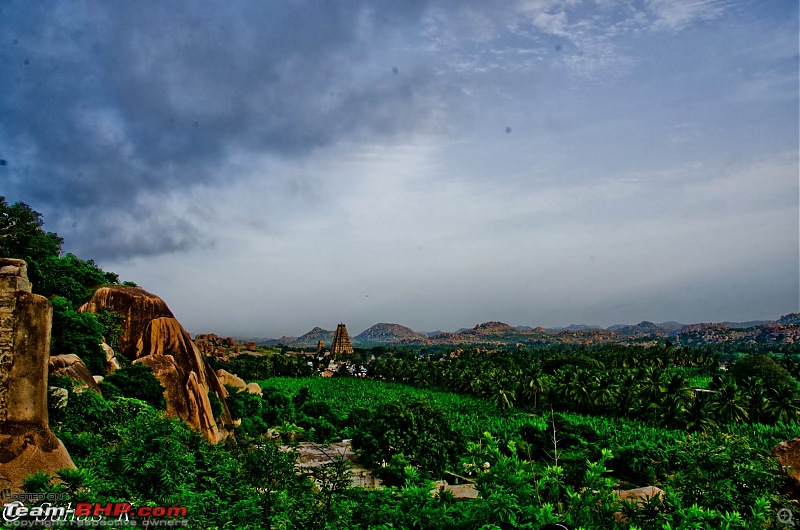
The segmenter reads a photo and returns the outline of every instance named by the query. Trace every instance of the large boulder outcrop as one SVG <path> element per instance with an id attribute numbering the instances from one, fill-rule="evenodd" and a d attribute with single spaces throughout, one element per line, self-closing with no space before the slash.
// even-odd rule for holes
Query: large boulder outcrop
<path id="1" fill-rule="evenodd" d="M 121 367 L 120 363 L 116 356 L 116 354 L 112 348 L 107 343 L 103 342 L 101 346 L 105 354 L 106 359 L 104 365 L 107 375 L 112 373 Z"/>
<path id="2" fill-rule="evenodd" d="M 100 288 L 89 302 L 80 307 L 80 311 L 95 312 L 105 306 L 124 316 L 119 351 L 134 362 L 139 362 L 152 368 L 154 374 L 164 387 L 168 413 L 179 417 L 204 435 L 209 441 L 216 443 L 224 439 L 229 432 L 223 427 L 233 423 L 224 400 L 225 391 L 211 367 L 162 299 L 140 288 L 121 286 Z M 209 393 L 215 394 L 222 404 L 223 411 L 219 419 L 213 416 Z"/>
<path id="3" fill-rule="evenodd" d="M 79 386 L 91 389 L 100 392 L 99 386 L 86 365 L 79 356 L 72 354 L 66 354 L 64 355 L 58 355 L 50 356 L 49 361 L 49 374 L 55 376 L 65 376 L 79 383 Z"/>
<path id="4" fill-rule="evenodd" d="M 614 490 L 614 494 L 620 501 L 624 501 L 632 503 L 634 502 L 641 507 L 643 505 L 653 499 L 664 500 L 664 491 L 658 487 L 652 486 L 643 487 L 625 490 Z"/>
<path id="5" fill-rule="evenodd" d="M 246 385 L 245 389 L 248 393 L 260 396 L 263 396 L 263 392 L 261 388 L 257 383 L 253 382 Z"/>
<path id="6" fill-rule="evenodd" d="M 222 385 L 226 385 L 235 388 L 237 393 L 242 392 L 247 392 L 255 395 L 262 396 L 263 392 L 260 386 L 256 383 L 247 383 L 236 374 L 232 374 L 222 369 L 216 370 L 216 373 L 218 378 Z"/>
<path id="7" fill-rule="evenodd" d="M 794 499 L 800 499 L 800 436 L 796 438 L 783 442 L 773 448 L 772 453 L 782 471 L 788 478 L 788 494 Z"/>
<path id="8" fill-rule="evenodd" d="M 228 385 L 237 388 L 237 392 L 245 390 L 247 383 L 241 378 L 234 374 L 230 373 L 223 369 L 218 369 L 216 372 L 217 377 L 223 385 Z"/>
<path id="9" fill-rule="evenodd" d="M 25 261 L 0 257 L 0 488 L 18 492 L 28 475 L 43 471 L 51 474 L 60 469 L 75 467 L 66 449 L 49 428 L 47 402 L 48 387 L 47 382 L 49 350 L 52 318 L 52 307 L 46 298 L 31 293 L 31 285 L 27 278 L 27 269 Z"/>
<path id="10" fill-rule="evenodd" d="M 137 345 L 150 321 L 163 317 L 174 318 L 173 314 L 165 302 L 159 297 L 137 287 L 119 286 L 107 286 L 97 290 L 89 301 L 81 307 L 78 311 L 96 313 L 103 307 L 107 307 L 121 315 L 124 319 L 121 325 L 122 331 L 117 352 L 132 360 L 136 358 Z"/>

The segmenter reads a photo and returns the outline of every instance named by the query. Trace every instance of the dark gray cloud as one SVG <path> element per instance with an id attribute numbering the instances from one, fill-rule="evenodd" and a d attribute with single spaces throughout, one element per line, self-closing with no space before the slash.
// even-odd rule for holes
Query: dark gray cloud
<path id="1" fill-rule="evenodd" d="M 261 153 L 294 158 L 348 136 L 389 135 L 410 130 L 428 113 L 434 79 L 422 68 L 406 64 L 397 76 L 393 57 L 382 58 L 393 38 L 416 26 L 425 9 L 425 2 L 314 1 L 268 2 L 252 0 L 232 4 L 191 2 L 9 2 L 2 5 L 0 32 L 0 157 L 8 162 L 0 170 L 0 192 L 12 200 L 23 200 L 44 212 L 51 226 L 67 237 L 71 247 L 95 257 L 149 254 L 179 250 L 202 243 L 203 237 L 191 220 L 158 207 L 158 194 L 228 178 L 226 163 L 236 153 Z"/>

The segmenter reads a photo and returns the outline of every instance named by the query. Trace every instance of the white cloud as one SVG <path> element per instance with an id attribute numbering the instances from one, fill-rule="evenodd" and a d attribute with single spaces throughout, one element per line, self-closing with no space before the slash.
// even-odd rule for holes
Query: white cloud
<path id="1" fill-rule="evenodd" d="M 694 23 L 702 21 L 711 21 L 721 18 L 730 7 L 732 2 L 728 0 L 647 0 L 647 7 L 653 17 L 651 28 L 655 30 L 679 31 Z"/>

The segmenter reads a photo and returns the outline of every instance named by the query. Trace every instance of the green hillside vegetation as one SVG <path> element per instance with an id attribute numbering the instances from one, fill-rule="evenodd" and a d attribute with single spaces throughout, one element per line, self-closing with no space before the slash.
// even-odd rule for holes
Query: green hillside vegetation
<path id="1" fill-rule="evenodd" d="M 52 382 L 68 390 L 66 402 L 52 398 L 49 403 L 50 425 L 69 451 L 79 469 L 31 476 L 24 487 L 29 492 L 66 492 L 65 502 L 129 502 L 137 506 L 187 506 L 190 529 L 451 529 L 537 529 L 560 520 L 572 528 L 685 529 L 696 528 L 779 528 L 778 509 L 795 507 L 784 494 L 785 482 L 769 452 L 777 443 L 795 437 L 799 415 L 797 346 L 781 345 L 778 352 L 757 344 L 733 352 L 730 346 L 690 348 L 665 343 L 657 346 L 543 347 L 506 347 L 490 351 L 442 347 L 415 349 L 374 348 L 367 378 L 316 378 L 304 358 L 272 350 L 213 362 L 262 387 L 263 396 L 229 389 L 227 404 L 237 424 L 226 442 L 213 446 L 183 423 L 166 415 L 157 382 L 147 368 L 124 367 L 103 381 L 104 395 L 74 389 L 66 379 Z M 119 315 L 80 315 L 74 310 L 100 285 L 119 282 L 118 277 L 74 256 L 61 254 L 61 239 L 44 231 L 41 216 L 22 203 L 9 205 L 0 197 L 0 254 L 28 260 L 35 290 L 51 298 L 55 309 L 53 349 L 77 354 L 96 367 L 98 338 L 113 342 L 120 329 Z M 384 489 L 350 488 L 344 461 L 306 469 L 296 467 L 296 441 L 323 443 L 350 438 L 362 462 L 386 481 Z M 479 498 L 457 501 L 447 492 L 434 492 L 434 480 L 455 474 L 473 480 Z M 652 485 L 662 488 L 666 496 L 638 506 L 619 502 L 612 490 Z"/>
<path id="2" fill-rule="evenodd" d="M 184 425 L 142 401 L 125 397 L 106 399 L 90 391 L 70 394 L 67 407 L 53 426 L 80 468 L 59 485 L 45 477 L 32 477 L 30 491 L 69 491 L 72 499 L 100 502 L 122 501 L 187 506 L 192 528 L 536 528 L 553 521 L 591 528 L 767 528 L 778 508 L 787 502 L 779 495 L 783 481 L 768 454 L 773 445 L 794 435 L 794 426 L 780 423 L 775 426 L 736 424 L 715 432 L 694 434 L 652 426 L 638 420 L 558 412 L 537 414 L 520 406 L 509 412 L 481 398 L 362 379 L 276 378 L 263 381 L 264 397 L 239 393 L 228 398 L 232 413 L 258 422 L 258 430 L 272 427 L 283 442 L 351 438 L 367 464 L 375 465 L 392 485 L 376 491 L 346 486 L 346 466 L 297 472 L 292 451 L 282 453 L 269 437 L 247 435 L 244 421 L 235 439 L 214 447 Z M 481 497 L 459 502 L 445 494 L 431 495 L 432 481 L 445 470 L 473 479 Z M 667 492 L 666 500 L 640 508 L 620 506 L 611 493 L 614 488 L 658 484 Z M 615 511 L 627 514 L 628 523 L 615 523 Z M 314 487 L 312 480 L 323 475 L 328 480 Z"/>
<path id="3" fill-rule="evenodd" d="M 93 374 L 103 374 L 104 354 L 99 346 L 99 339 L 105 337 L 107 342 L 115 344 L 120 316 L 107 309 L 100 317 L 92 314 L 79 314 L 75 310 L 90 298 L 99 286 L 119 283 L 118 274 L 104 271 L 91 260 L 82 260 L 70 253 L 63 254 L 62 249 L 63 240 L 55 233 L 45 231 L 42 216 L 27 205 L 19 202 L 9 205 L 4 197 L 0 196 L 0 256 L 26 260 L 28 267 L 28 276 L 32 284 L 33 292 L 50 298 L 54 308 L 51 343 L 51 353 L 56 354 L 75 354 L 80 356 Z"/>

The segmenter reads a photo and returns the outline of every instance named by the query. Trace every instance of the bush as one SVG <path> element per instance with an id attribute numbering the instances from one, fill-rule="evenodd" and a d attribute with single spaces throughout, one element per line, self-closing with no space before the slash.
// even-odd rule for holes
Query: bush
<path id="1" fill-rule="evenodd" d="M 756 354 L 747 356 L 736 361 L 729 370 L 736 380 L 737 384 L 741 385 L 749 378 L 760 378 L 766 388 L 775 390 L 784 386 L 796 387 L 797 383 L 787 370 L 774 361 L 770 356 L 763 354 Z"/>
<path id="2" fill-rule="evenodd" d="M 81 358 L 91 373 L 99 375 L 105 373 L 105 353 L 100 345 L 103 339 L 102 327 L 94 315 L 89 313 L 79 313 L 73 310 L 69 301 L 62 297 L 54 297 L 51 301 L 53 308 L 53 316 L 51 338 L 51 354 L 74 354 Z"/>
<path id="3" fill-rule="evenodd" d="M 154 376 L 151 368 L 141 363 L 136 363 L 120 368 L 103 379 L 99 385 L 105 397 L 109 400 L 118 397 L 125 397 L 139 399 L 160 410 L 166 409 L 166 401 L 163 394 L 164 389 L 158 379 Z"/>
<path id="4" fill-rule="evenodd" d="M 91 260 L 84 261 L 71 254 L 67 254 L 62 257 L 50 257 L 37 263 L 41 277 L 33 287 L 34 292 L 49 297 L 58 296 L 66 298 L 71 303 L 73 307 L 77 307 L 90 299 L 94 291 L 101 285 L 108 283 L 118 283 L 116 274 L 106 273 Z"/>
<path id="5" fill-rule="evenodd" d="M 123 316 L 108 307 L 101 307 L 94 315 L 102 327 L 102 332 L 106 343 L 113 349 L 117 351 L 119 347 L 122 330 L 122 323 L 126 320 Z"/>
<path id="6" fill-rule="evenodd" d="M 353 447 L 363 456 L 365 461 L 375 467 L 383 461 L 391 462 L 394 455 L 403 454 L 411 464 L 439 476 L 453 464 L 459 452 L 457 442 L 459 438 L 440 409 L 424 401 L 410 398 L 405 398 L 374 411 L 353 411 L 351 418 L 357 425 L 353 437 Z"/>

